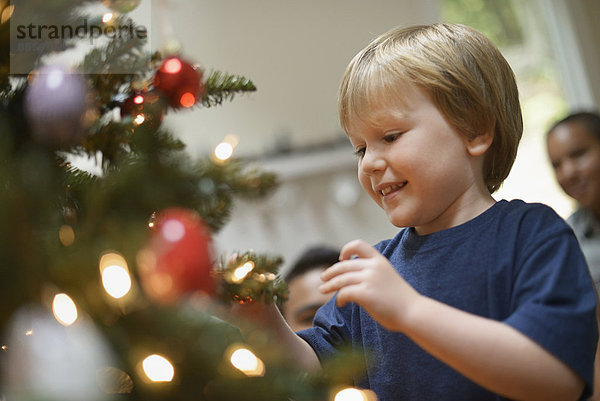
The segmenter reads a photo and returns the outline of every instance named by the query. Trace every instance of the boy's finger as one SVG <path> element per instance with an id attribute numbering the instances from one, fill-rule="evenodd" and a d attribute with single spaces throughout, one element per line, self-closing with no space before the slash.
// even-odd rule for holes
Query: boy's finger
<path id="1" fill-rule="evenodd" d="M 347 272 L 360 270 L 362 267 L 363 261 L 355 260 L 350 260 L 346 261 L 342 261 L 335 264 L 325 270 L 321 274 L 321 279 L 324 281 L 329 281 L 334 277 Z"/>
<path id="2" fill-rule="evenodd" d="M 319 291 L 324 294 L 337 291 L 348 286 L 349 286 L 361 283 L 360 275 L 353 272 L 349 272 L 349 273 L 337 276 L 331 280 L 320 285 L 319 287 Z"/>
<path id="3" fill-rule="evenodd" d="M 346 260 L 350 259 L 355 256 L 362 258 L 366 258 L 375 256 L 379 254 L 379 252 L 369 244 L 362 240 L 355 240 L 348 243 L 342 247 L 340 254 L 340 260 Z"/>
<path id="4" fill-rule="evenodd" d="M 339 308 L 344 306 L 349 302 L 356 302 L 356 297 L 357 299 L 355 288 L 353 287 L 347 287 L 337 293 L 336 298 L 336 304 Z"/>

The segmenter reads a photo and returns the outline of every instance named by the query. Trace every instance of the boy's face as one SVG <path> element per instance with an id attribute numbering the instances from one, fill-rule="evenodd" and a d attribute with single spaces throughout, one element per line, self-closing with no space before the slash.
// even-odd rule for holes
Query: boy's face
<path id="1" fill-rule="evenodd" d="M 484 182 L 482 174 L 483 154 L 489 145 L 482 152 L 479 147 L 475 153 L 473 143 L 456 132 L 425 93 L 415 86 L 408 85 L 404 88 L 402 101 L 381 99 L 378 107 L 374 107 L 365 114 L 365 121 L 356 119 L 349 124 L 348 136 L 359 157 L 358 170 L 359 181 L 365 190 L 387 214 L 390 221 L 398 227 L 415 227 L 417 233 L 422 235 L 452 227 L 467 221 L 484 211 L 494 202 Z"/>
<path id="2" fill-rule="evenodd" d="M 558 182 L 564 191 L 582 206 L 589 209 L 600 215 L 600 141 L 587 131 L 586 127 L 582 124 L 577 122 L 559 124 L 547 137 L 548 154 Z"/>

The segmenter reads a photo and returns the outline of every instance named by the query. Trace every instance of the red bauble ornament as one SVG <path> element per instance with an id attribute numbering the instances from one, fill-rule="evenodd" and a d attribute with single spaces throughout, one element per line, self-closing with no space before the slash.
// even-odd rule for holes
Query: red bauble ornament
<path id="1" fill-rule="evenodd" d="M 213 251 L 210 231 L 200 218 L 198 214 L 191 210 L 179 208 L 171 208 L 158 213 L 154 225 L 154 229 L 148 246 L 139 253 L 138 262 L 142 285 L 149 296 L 160 303 L 170 304 L 180 300 L 183 295 L 198 291 L 202 291 L 211 295 L 215 292 L 215 282 L 212 274 L 213 264 Z"/>
<path id="2" fill-rule="evenodd" d="M 163 118 L 165 103 L 161 98 L 157 92 L 157 91 L 151 91 L 135 92 L 121 104 L 120 109 L 121 118 L 130 117 L 133 119 L 134 124 L 139 125 L 145 124 L 154 126 L 160 124 Z"/>
<path id="3" fill-rule="evenodd" d="M 161 91 L 168 99 L 170 104 L 173 108 L 190 107 L 200 100 L 201 95 L 204 90 L 204 86 L 202 82 L 202 71 L 193 67 L 191 64 L 177 57 L 172 56 L 164 60 L 154 77 L 153 86 Z"/>

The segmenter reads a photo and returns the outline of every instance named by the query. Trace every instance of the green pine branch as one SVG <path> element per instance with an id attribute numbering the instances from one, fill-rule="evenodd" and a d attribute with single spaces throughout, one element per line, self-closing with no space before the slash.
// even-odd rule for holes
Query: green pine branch
<path id="1" fill-rule="evenodd" d="M 147 40 L 138 36 L 123 38 L 116 35 L 104 46 L 94 48 L 87 53 L 78 67 L 78 70 L 86 75 L 95 91 L 97 98 L 97 104 L 102 105 L 111 104 L 113 94 L 127 91 L 132 82 L 140 82 L 148 78 L 148 76 L 154 69 L 159 56 L 158 52 L 150 53 L 143 50 Z M 135 31 L 136 25 L 131 19 L 124 16 L 120 16 L 110 23 L 115 26 L 124 25 L 131 26 Z"/>
<path id="2" fill-rule="evenodd" d="M 218 287 L 218 298 L 227 303 L 238 303 L 261 302 L 268 304 L 275 302 L 279 305 L 288 299 L 288 291 L 286 283 L 276 274 L 283 261 L 282 257 L 258 254 L 252 251 L 248 251 L 244 253 L 235 253 L 227 259 L 225 255 L 221 258 L 220 265 L 217 271 Z"/>
<path id="3" fill-rule="evenodd" d="M 278 184 L 275 174 L 266 172 L 261 172 L 256 169 L 249 168 L 247 164 L 237 159 L 230 160 L 225 163 L 215 163 L 209 158 L 197 161 L 196 173 L 199 178 L 198 185 L 202 201 L 197 204 L 198 211 L 213 231 L 217 232 L 228 222 L 234 201 L 234 196 L 244 199 L 251 199 L 266 196 L 276 189 Z"/>
<path id="4" fill-rule="evenodd" d="M 75 166 L 67 162 L 63 162 L 65 177 L 65 187 L 81 187 L 90 185 L 94 185 L 97 181 L 98 177 L 86 171 L 82 170 Z"/>
<path id="5" fill-rule="evenodd" d="M 256 87 L 252 81 L 242 76 L 220 72 L 221 71 L 212 71 L 209 75 L 205 82 L 205 93 L 202 99 L 202 104 L 206 107 L 211 107 L 221 105 L 225 100 L 229 101 L 233 99 L 236 94 L 256 91 Z"/>

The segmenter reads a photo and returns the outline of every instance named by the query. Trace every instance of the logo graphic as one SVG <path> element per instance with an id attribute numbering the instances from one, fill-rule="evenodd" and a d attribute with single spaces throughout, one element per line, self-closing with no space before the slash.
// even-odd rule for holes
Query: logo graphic
<path id="1" fill-rule="evenodd" d="M 142 2 L 129 14 L 120 14 L 101 5 L 95 5 L 75 10 L 70 17 L 63 14 L 54 16 L 42 15 L 28 9 L 28 0 L 11 0 L 11 6 L 14 10 L 10 19 L 10 74 L 27 74 L 39 66 L 38 61 L 42 56 L 44 61 L 51 61 L 69 68 L 82 61 L 84 57 L 94 50 L 103 57 L 100 67 L 95 73 L 103 73 L 108 72 L 118 74 L 135 73 L 137 68 L 119 59 L 117 52 L 111 60 L 111 53 L 106 51 L 106 47 L 119 43 L 126 43 L 139 46 L 144 51 L 150 51 L 151 2 Z"/>

